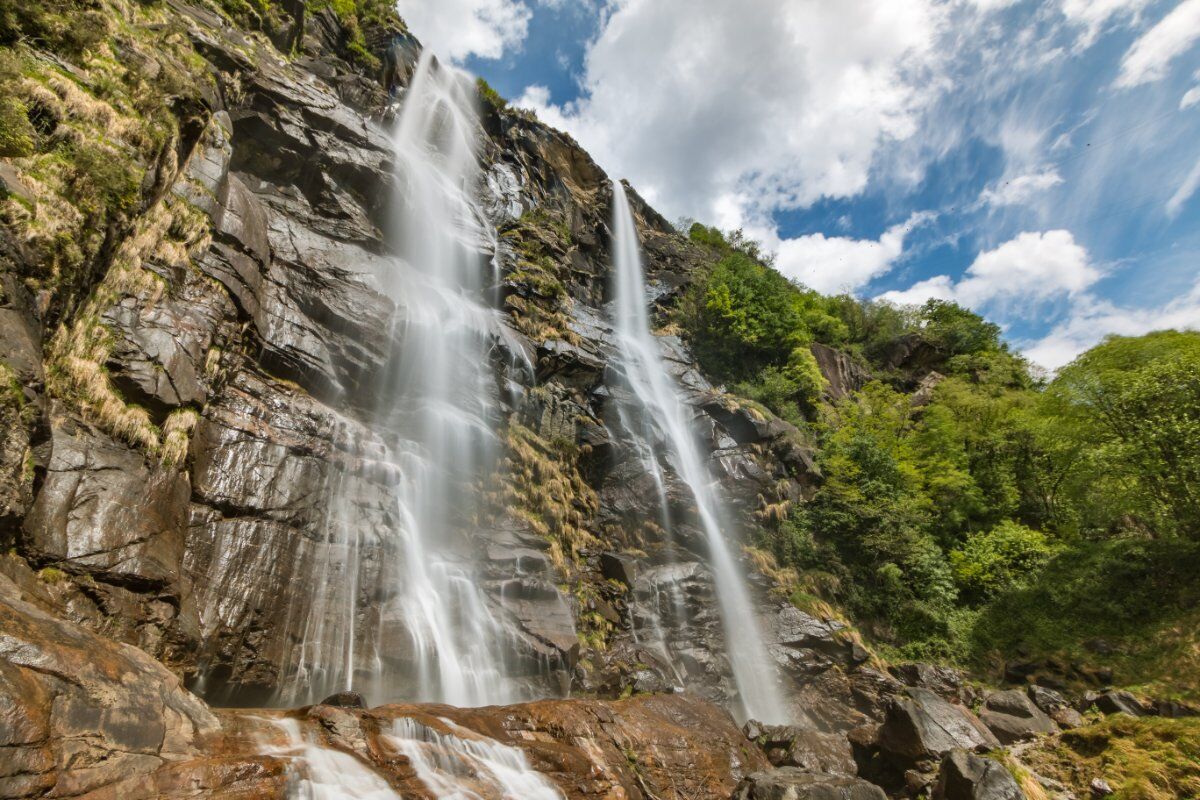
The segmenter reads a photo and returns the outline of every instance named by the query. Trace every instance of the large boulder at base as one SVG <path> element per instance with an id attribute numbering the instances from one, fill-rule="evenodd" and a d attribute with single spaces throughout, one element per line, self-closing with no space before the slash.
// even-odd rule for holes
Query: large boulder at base
<path id="1" fill-rule="evenodd" d="M 755 773 L 742 780 L 730 800 L 886 800 L 886 796 L 882 789 L 864 780 L 849 776 L 812 773 L 796 767 L 785 767 L 766 772 Z"/>
<path id="2" fill-rule="evenodd" d="M 879 734 L 879 748 L 897 767 L 930 766 L 946 753 L 954 749 L 985 750 L 1001 746 L 1000 742 L 969 709 L 961 705 L 949 702 L 928 689 L 910 688 L 906 697 L 898 698 L 890 708 Z"/>
<path id="3" fill-rule="evenodd" d="M 996 760 L 975 755 L 962 750 L 956 750 L 947 754 L 942 762 L 938 779 L 933 791 L 933 800 L 1026 800 L 1026 797 L 1007 768 Z"/>
<path id="4" fill-rule="evenodd" d="M 47 613 L 5 576 L 0 575 L 0 798 L 71 797 L 98 790 L 121 779 L 149 773 L 169 763 L 194 755 L 198 736 L 216 730 L 217 720 L 165 667 L 137 648 L 108 640 Z"/>
<path id="5" fill-rule="evenodd" d="M 985 700 L 984 707 L 980 712 L 979 718 L 1004 745 L 1055 732 L 1056 727 L 1052 719 L 1035 704 L 1026 693 L 1019 690 L 1007 690 L 990 694 Z"/>

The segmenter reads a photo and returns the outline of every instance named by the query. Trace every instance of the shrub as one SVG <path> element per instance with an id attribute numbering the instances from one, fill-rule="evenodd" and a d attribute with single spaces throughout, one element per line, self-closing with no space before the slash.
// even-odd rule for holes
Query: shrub
<path id="1" fill-rule="evenodd" d="M 970 535 L 960 549 L 951 550 L 950 559 L 956 582 L 967 595 L 977 599 L 985 599 L 1027 582 L 1042 568 L 1053 554 L 1053 549 L 1044 534 L 1007 519 L 991 530 Z"/>

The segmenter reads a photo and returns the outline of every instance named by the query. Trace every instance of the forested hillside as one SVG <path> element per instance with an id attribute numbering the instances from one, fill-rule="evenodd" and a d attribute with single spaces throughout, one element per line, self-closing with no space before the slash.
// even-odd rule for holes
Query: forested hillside
<path id="1" fill-rule="evenodd" d="M 775 558 L 780 584 L 799 604 L 827 601 L 842 607 L 883 651 L 897 658 L 947 660 L 988 674 L 1046 672 L 1074 681 L 1111 670 L 1123 682 L 1194 699 L 1200 687 L 1194 635 L 1200 598 L 1200 333 L 1167 331 L 1136 338 L 1112 337 L 1051 376 L 1008 348 L 998 326 L 952 303 L 934 300 L 913 309 L 847 296 L 826 297 L 786 281 L 752 242 L 696 224 L 689 237 L 720 257 L 684 295 L 675 314 L 702 367 L 731 390 L 795 424 L 814 447 L 822 479 L 804 503 L 766 503 L 758 546 Z M 838 366 L 821 374 L 818 357 Z"/>

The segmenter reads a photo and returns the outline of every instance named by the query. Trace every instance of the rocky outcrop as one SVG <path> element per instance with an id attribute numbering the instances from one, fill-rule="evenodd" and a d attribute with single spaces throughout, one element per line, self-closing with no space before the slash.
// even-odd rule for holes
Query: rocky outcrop
<path id="1" fill-rule="evenodd" d="M 826 384 L 825 392 L 830 400 L 837 401 L 860 389 L 871 380 L 870 372 L 851 358 L 848 354 L 819 343 L 814 343 L 809 347 Z"/>

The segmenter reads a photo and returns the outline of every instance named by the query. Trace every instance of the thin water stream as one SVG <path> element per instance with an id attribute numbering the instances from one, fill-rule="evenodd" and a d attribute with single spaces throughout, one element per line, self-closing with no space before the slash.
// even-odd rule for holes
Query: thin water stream
<path id="1" fill-rule="evenodd" d="M 637 404 L 620 410 L 627 427 L 639 442 L 638 451 L 647 471 L 653 475 L 666 507 L 664 467 L 659 454 L 663 453 L 670 467 L 688 487 L 694 499 L 697 517 L 705 539 L 726 641 L 726 647 L 741 707 L 739 716 L 769 722 L 786 722 L 787 708 L 777 673 L 766 648 L 746 583 L 725 532 L 732 528 L 725 516 L 716 482 L 700 452 L 693 413 L 666 369 L 662 348 L 651 331 L 640 242 L 623 185 L 613 180 L 613 260 L 615 287 L 614 328 L 620 360 L 619 368 Z"/>

